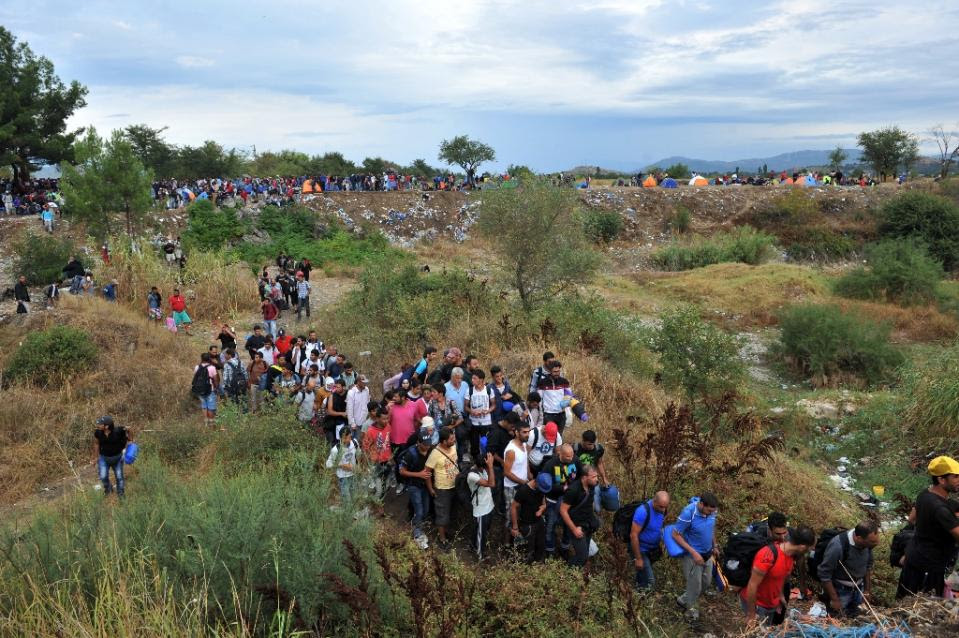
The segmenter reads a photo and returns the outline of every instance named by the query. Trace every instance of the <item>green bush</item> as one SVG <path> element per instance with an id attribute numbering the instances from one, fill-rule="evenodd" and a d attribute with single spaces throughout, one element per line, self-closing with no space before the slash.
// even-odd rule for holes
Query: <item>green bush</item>
<path id="1" fill-rule="evenodd" d="M 585 213 L 583 220 L 584 231 L 591 240 L 598 243 L 601 242 L 607 243 L 611 242 L 617 238 L 622 230 L 623 226 L 623 220 L 621 214 L 615 211 L 598 211 L 592 210 Z"/>
<path id="2" fill-rule="evenodd" d="M 745 366 L 739 356 L 739 339 L 702 319 L 698 310 L 692 306 L 666 311 L 660 318 L 661 324 L 650 339 L 650 349 L 659 355 L 662 381 L 666 387 L 682 388 L 691 401 L 701 398 L 713 398 L 735 388 L 742 380 Z"/>
<path id="3" fill-rule="evenodd" d="M 888 240 L 866 247 L 867 268 L 859 267 L 845 275 L 836 282 L 835 293 L 850 298 L 888 301 L 904 305 L 929 304 L 936 300 L 939 283 L 944 275 L 941 265 L 931 257 L 925 247 L 913 240 Z"/>
<path id="4" fill-rule="evenodd" d="M 758 206 L 750 216 L 751 221 L 760 227 L 775 226 L 804 226 L 808 225 L 821 215 L 818 204 L 802 189 L 789 189 L 786 193 Z"/>
<path id="5" fill-rule="evenodd" d="M 265 263 L 272 263 L 281 252 L 297 259 L 308 258 L 314 266 L 321 266 L 325 264 L 340 266 L 346 269 L 360 268 L 375 262 L 385 261 L 392 263 L 409 259 L 406 254 L 390 245 L 388 240 L 379 232 L 365 237 L 361 237 L 338 228 L 322 239 L 313 239 L 311 234 L 304 234 L 289 232 L 272 237 L 268 243 L 244 242 L 233 248 L 232 253 L 258 271 Z"/>
<path id="6" fill-rule="evenodd" d="M 879 231 L 881 236 L 892 238 L 914 238 L 926 244 L 931 255 L 940 262 L 947 271 L 955 269 L 959 263 L 959 205 L 943 197 L 920 191 L 907 191 L 888 201 L 881 209 Z"/>
<path id="7" fill-rule="evenodd" d="M 905 421 L 913 431 L 918 439 L 928 445 L 947 445 L 950 452 L 959 452 L 959 446 L 956 442 L 959 437 L 959 377 L 955 374 L 959 366 L 959 345 L 954 345 L 939 352 L 924 365 L 906 373 L 904 396 L 908 397 Z"/>
<path id="8" fill-rule="evenodd" d="M 25 275 L 29 285 L 46 285 L 62 279 L 62 271 L 72 256 L 77 255 L 76 247 L 72 240 L 66 237 L 56 237 L 49 235 L 42 235 L 31 233 L 24 233 L 13 244 L 15 276 Z"/>
<path id="9" fill-rule="evenodd" d="M 688 232 L 691 226 L 691 221 L 692 217 L 689 208 L 679 203 L 676 207 L 674 212 L 669 221 L 669 225 L 671 230 L 677 233 L 684 234 Z"/>
<path id="10" fill-rule="evenodd" d="M 308 239 L 314 238 L 317 217 L 310 209 L 298 206 L 287 208 L 282 208 L 274 206 L 266 206 L 260 211 L 256 224 L 258 228 L 267 232 L 274 238 L 286 235 L 296 235 Z"/>
<path id="11" fill-rule="evenodd" d="M 850 258 L 856 251 L 858 246 L 856 241 L 845 235 L 829 228 L 813 226 L 795 226 L 781 229 L 775 233 L 790 258 L 796 260 L 806 260 L 825 261 Z"/>
<path id="12" fill-rule="evenodd" d="M 188 246 L 204 250 L 215 250 L 243 235 L 244 227 L 238 220 L 233 209 L 225 207 L 216 208 L 212 202 L 206 199 L 201 199 L 193 202 L 187 209 L 189 217 L 188 227 L 183 236 L 184 242 Z"/>
<path id="13" fill-rule="evenodd" d="M 652 258 L 655 264 L 664 270 L 675 271 L 687 270 L 722 262 L 739 262 L 754 265 L 760 264 L 770 259 L 775 253 L 775 238 L 763 232 L 748 226 L 741 226 L 727 233 L 719 234 L 709 239 L 700 238 L 685 242 L 675 241 L 654 253 Z"/>
<path id="14" fill-rule="evenodd" d="M 903 355 L 889 343 L 890 327 L 859 316 L 843 313 L 837 305 L 803 304 L 790 307 L 780 317 L 780 340 L 775 349 L 793 371 L 805 378 L 811 378 L 816 386 L 835 386 L 845 382 L 872 385 L 891 380 L 894 372 L 904 361 Z"/>
<path id="15" fill-rule="evenodd" d="M 90 337 L 82 330 L 68 326 L 55 326 L 48 329 L 28 334 L 20 346 L 8 362 L 4 375 L 11 381 L 26 381 L 41 385 L 46 385 L 61 382 L 68 377 L 91 368 L 96 361 L 97 349 Z"/>

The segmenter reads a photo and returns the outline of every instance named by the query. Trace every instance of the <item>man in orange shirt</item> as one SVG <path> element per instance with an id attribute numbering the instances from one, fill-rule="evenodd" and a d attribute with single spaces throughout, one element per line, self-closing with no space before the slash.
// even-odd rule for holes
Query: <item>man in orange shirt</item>
<path id="1" fill-rule="evenodd" d="M 815 545 L 815 533 L 808 527 L 800 527 L 791 531 L 787 540 L 782 543 L 771 543 L 757 552 L 754 558 L 751 576 L 748 584 L 741 592 L 741 603 L 746 615 L 747 628 L 759 623 L 768 625 L 779 624 L 785 619 L 785 612 L 788 602 L 784 596 L 784 583 L 792 571 L 796 559 L 806 555 Z"/>

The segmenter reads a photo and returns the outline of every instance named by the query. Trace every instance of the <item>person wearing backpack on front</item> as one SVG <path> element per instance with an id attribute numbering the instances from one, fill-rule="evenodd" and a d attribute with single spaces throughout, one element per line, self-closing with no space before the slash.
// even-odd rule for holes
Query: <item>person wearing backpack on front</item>
<path id="1" fill-rule="evenodd" d="M 492 391 L 485 385 L 485 372 L 481 369 L 474 369 L 471 378 L 472 383 L 467 392 L 464 401 L 465 411 L 469 415 L 470 429 L 470 452 L 473 457 L 478 457 L 480 453 L 480 439 L 484 436 L 488 435 L 492 424 L 492 414 L 495 408 L 495 398 Z"/>
<path id="2" fill-rule="evenodd" d="M 756 624 L 777 625 L 783 622 L 788 601 L 784 589 L 785 581 L 792 572 L 796 559 L 800 558 L 813 548 L 816 540 L 815 533 L 808 527 L 803 526 L 791 531 L 786 541 L 780 543 L 771 543 L 759 550 L 754 557 L 750 579 L 746 587 L 740 591 L 741 605 L 745 613 L 747 629 L 752 629 Z"/>
<path id="3" fill-rule="evenodd" d="M 709 492 L 704 492 L 701 496 L 693 498 L 680 514 L 672 532 L 672 538 L 685 552 L 682 556 L 682 569 L 686 584 L 684 593 L 677 597 L 677 603 L 686 610 L 686 618 L 698 622 L 699 616 L 698 600 L 703 590 L 707 588 L 712 580 L 714 557 L 719 554 L 715 534 L 715 526 L 719 503 L 717 497 Z"/>
<path id="4" fill-rule="evenodd" d="M 334 468 L 340 491 L 340 500 L 341 506 L 346 507 L 350 506 L 352 501 L 353 481 L 356 463 L 359 455 L 358 447 L 352 438 L 352 431 L 348 428 L 342 428 L 338 440 L 331 448 L 326 464 L 326 468 Z"/>
<path id="5" fill-rule="evenodd" d="M 634 558 L 636 588 L 640 590 L 652 590 L 655 584 L 655 576 L 653 571 L 652 564 L 661 554 L 661 541 L 663 524 L 670 502 L 670 494 L 665 491 L 659 491 L 653 497 L 636 508 L 633 516 L 629 535 L 631 554 Z"/>
<path id="6" fill-rule="evenodd" d="M 859 612 L 859 606 L 862 601 L 871 598 L 872 573 L 874 563 L 873 550 L 879 543 L 879 528 L 875 522 L 866 520 L 857 524 L 855 528 L 834 536 L 827 545 L 819 563 L 816 576 L 822 582 L 824 593 L 830 615 L 854 618 Z"/>
<path id="7" fill-rule="evenodd" d="M 210 427 L 214 426 L 217 407 L 217 394 L 215 390 L 219 385 L 219 375 L 212 363 L 212 358 L 209 352 L 203 352 L 201 356 L 200 362 L 194 369 L 193 379 L 191 383 L 191 390 L 194 396 L 200 400 L 200 405 L 205 424 Z"/>

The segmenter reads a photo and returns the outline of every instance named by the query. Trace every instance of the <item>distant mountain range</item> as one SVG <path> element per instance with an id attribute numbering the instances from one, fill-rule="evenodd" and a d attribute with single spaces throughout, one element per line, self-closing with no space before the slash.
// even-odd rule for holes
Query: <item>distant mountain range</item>
<path id="1" fill-rule="evenodd" d="M 743 171 L 752 172 L 765 165 L 769 171 L 787 171 L 809 167 L 829 166 L 829 156 L 832 150 L 801 150 L 763 158 L 749 158 L 730 161 L 697 159 L 680 156 L 668 157 L 652 163 L 647 166 L 656 166 L 664 169 L 678 163 L 686 164 L 692 171 L 711 173 L 719 173 L 732 172 L 738 168 Z M 845 164 L 852 165 L 859 163 L 862 152 L 858 149 L 844 149 L 847 155 Z"/>

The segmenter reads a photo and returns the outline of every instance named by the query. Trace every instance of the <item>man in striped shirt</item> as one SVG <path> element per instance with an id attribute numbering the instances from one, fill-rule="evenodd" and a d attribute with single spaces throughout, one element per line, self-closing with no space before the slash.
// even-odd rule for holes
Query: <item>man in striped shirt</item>
<path id="1" fill-rule="evenodd" d="M 304 309 L 308 318 L 310 317 L 310 295 L 311 285 L 305 278 L 303 272 L 299 271 L 296 274 L 296 285 L 297 299 L 296 314 L 297 320 L 300 320 L 301 314 Z"/>

